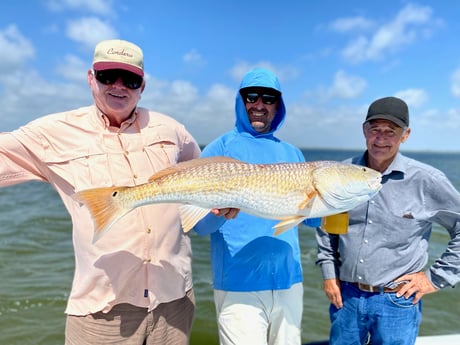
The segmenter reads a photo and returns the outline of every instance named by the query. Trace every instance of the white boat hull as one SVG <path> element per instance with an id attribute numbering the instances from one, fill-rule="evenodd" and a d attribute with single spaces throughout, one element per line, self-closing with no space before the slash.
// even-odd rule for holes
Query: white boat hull
<path id="1" fill-rule="evenodd" d="M 422 336 L 417 338 L 415 345 L 459 345 L 460 343 L 460 334 L 451 334 L 453 335 L 449 335 L 427 336 Z"/>

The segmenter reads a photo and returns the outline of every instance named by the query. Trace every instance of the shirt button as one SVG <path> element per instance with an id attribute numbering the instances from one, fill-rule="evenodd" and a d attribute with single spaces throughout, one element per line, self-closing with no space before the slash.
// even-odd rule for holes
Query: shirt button
<path id="1" fill-rule="evenodd" d="M 375 201 L 373 200 L 370 201 L 371 204 L 375 204 Z"/>
<path id="2" fill-rule="evenodd" d="M 362 263 L 365 261 L 362 259 L 360 259 L 359 262 Z"/>
<path id="3" fill-rule="evenodd" d="M 373 221 L 371 220 L 368 221 L 369 224 L 373 224 Z"/>
<path id="4" fill-rule="evenodd" d="M 146 231 L 149 235 L 151 233 L 151 229 L 149 228 L 147 228 Z"/>
<path id="5" fill-rule="evenodd" d="M 364 241 L 365 244 L 368 244 L 368 240 L 366 238 Z"/>
<path id="6" fill-rule="evenodd" d="M 362 280 L 362 277 L 360 276 L 358 276 L 358 280 Z"/>

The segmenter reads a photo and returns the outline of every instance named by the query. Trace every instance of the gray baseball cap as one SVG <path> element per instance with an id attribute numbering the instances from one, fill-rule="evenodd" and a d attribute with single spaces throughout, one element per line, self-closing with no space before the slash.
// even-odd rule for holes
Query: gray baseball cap
<path id="1" fill-rule="evenodd" d="M 402 100 L 396 97 L 385 97 L 375 101 L 369 106 L 368 111 L 365 122 L 378 119 L 382 119 L 391 121 L 397 125 L 402 128 L 409 127 L 409 113 L 407 104 Z"/>

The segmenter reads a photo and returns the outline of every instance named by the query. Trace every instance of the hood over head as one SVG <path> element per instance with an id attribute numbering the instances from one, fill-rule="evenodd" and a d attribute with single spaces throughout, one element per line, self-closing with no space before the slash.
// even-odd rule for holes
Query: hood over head
<path id="1" fill-rule="evenodd" d="M 236 115 L 236 121 L 235 126 L 238 132 L 246 132 L 254 136 L 273 136 L 273 133 L 281 127 L 284 121 L 286 112 L 282 94 L 279 99 L 277 112 L 271 126 L 271 130 L 266 133 L 259 133 L 251 126 L 246 109 L 244 101 L 240 93 L 241 89 L 249 87 L 263 87 L 275 89 L 281 93 L 281 89 L 279 81 L 276 75 L 272 72 L 264 68 L 255 68 L 246 73 L 241 82 L 240 87 L 236 95 L 235 111 Z"/>

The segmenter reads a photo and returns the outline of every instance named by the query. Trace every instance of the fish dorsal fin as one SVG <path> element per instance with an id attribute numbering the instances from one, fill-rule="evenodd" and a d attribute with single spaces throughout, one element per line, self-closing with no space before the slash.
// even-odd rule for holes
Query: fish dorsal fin
<path id="1" fill-rule="evenodd" d="M 211 209 L 207 209 L 200 207 L 192 205 L 180 205 L 178 209 L 179 209 L 179 215 L 181 220 L 181 224 L 184 232 L 188 232 L 203 218 L 211 211 Z"/>
<path id="2" fill-rule="evenodd" d="M 274 235 L 276 236 L 294 227 L 307 218 L 304 216 L 295 216 L 290 218 L 289 218 L 279 222 L 273 227 L 275 230 Z"/>
<path id="3" fill-rule="evenodd" d="M 219 156 L 213 157 L 198 158 L 182 162 L 159 171 L 150 177 L 148 181 L 149 183 L 169 175 L 179 172 L 183 170 L 214 163 L 243 163 L 240 161 L 229 157 Z"/>

